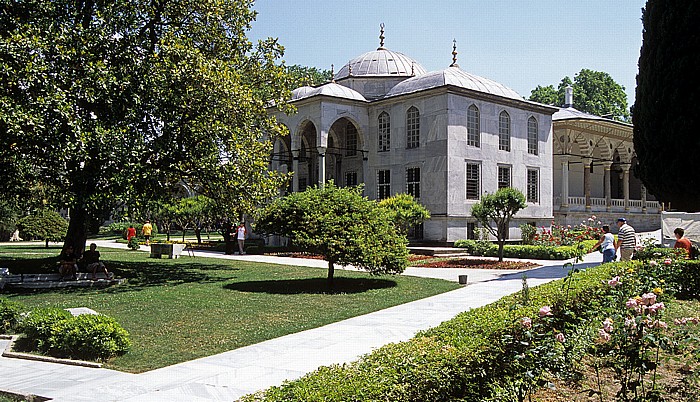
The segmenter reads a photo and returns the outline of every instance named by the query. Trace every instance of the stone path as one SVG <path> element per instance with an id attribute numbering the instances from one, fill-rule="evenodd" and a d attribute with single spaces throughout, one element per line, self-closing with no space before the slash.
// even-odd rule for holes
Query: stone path
<path id="1" fill-rule="evenodd" d="M 219 354 L 139 374 L 130 374 L 104 369 L 87 368 L 7 358 L 0 358 L 0 390 L 38 395 L 60 401 L 232 401 L 242 396 L 301 376 L 321 366 L 352 361 L 360 356 L 388 343 L 408 340 L 418 332 L 438 325 L 461 312 L 488 304 L 521 289 L 522 271 L 494 271 L 486 270 L 409 268 L 405 274 L 441 278 L 456 281 L 459 274 L 469 274 L 469 285 L 453 291 L 309 330 Z M 231 256 L 208 252 L 195 252 L 200 256 L 308 266 L 326 268 L 325 261 L 251 255 Z M 525 271 L 530 287 L 566 276 L 563 262 L 539 261 L 542 267 Z M 602 260 L 598 252 L 587 256 L 582 266 L 596 265 Z M 124 247 L 126 245 L 97 241 L 98 247 Z M 0 341 L 0 348 L 4 348 L 7 341 Z M 145 246 L 141 251 L 150 251 Z"/>

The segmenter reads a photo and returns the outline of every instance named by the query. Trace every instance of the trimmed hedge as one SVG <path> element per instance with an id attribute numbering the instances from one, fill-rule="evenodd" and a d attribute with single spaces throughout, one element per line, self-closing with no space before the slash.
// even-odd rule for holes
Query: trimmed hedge
<path id="1" fill-rule="evenodd" d="M 518 331 L 520 318 L 525 316 L 536 317 L 541 306 L 550 305 L 555 312 L 565 307 L 578 313 L 577 320 L 582 320 L 590 303 L 596 303 L 607 289 L 603 284 L 621 264 L 605 264 L 573 276 L 530 289 L 528 301 L 524 304 L 520 293 L 505 297 L 495 303 L 465 312 L 435 328 L 420 333 L 409 341 L 384 346 L 355 362 L 321 368 L 297 380 L 244 397 L 242 401 L 431 401 L 482 400 L 490 395 L 492 385 L 503 379 L 503 364 L 508 360 L 507 350 L 501 347 L 502 336 Z"/>
<path id="2" fill-rule="evenodd" d="M 549 260 L 564 260 L 576 257 L 580 251 L 576 246 L 558 246 L 526 245 L 504 245 L 504 257 L 511 258 L 523 258 Z M 493 257 L 498 256 L 498 245 L 489 242 L 472 240 L 457 240 L 454 245 L 455 247 L 464 248 L 467 253 L 474 256 L 489 256 Z M 590 249 L 596 242 L 595 240 L 582 241 L 584 251 Z"/>
<path id="3" fill-rule="evenodd" d="M 11 301 L 0 297 L 0 334 L 5 334 L 10 333 L 16 329 L 20 321 L 21 313 L 27 309 L 22 303 Z"/>
<path id="4" fill-rule="evenodd" d="M 53 325 L 61 321 L 66 320 L 72 317 L 71 313 L 63 309 L 55 307 L 45 307 L 32 310 L 22 321 L 19 327 L 20 332 L 24 333 L 24 337 L 28 347 L 41 352 L 47 352 L 49 348 L 48 340 L 52 333 L 52 329 Z"/>

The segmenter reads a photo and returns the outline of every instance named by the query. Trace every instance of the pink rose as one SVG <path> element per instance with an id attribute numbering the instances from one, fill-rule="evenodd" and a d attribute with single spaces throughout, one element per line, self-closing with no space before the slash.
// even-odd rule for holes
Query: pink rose
<path id="1" fill-rule="evenodd" d="M 652 292 L 641 295 L 643 304 L 649 306 L 655 303 L 656 303 L 656 301 L 657 295 Z"/>
<path id="2" fill-rule="evenodd" d="M 654 325 L 652 325 L 656 328 L 667 329 L 668 327 L 667 323 L 663 322 L 664 321 L 656 320 L 658 321 L 654 321 Z"/>
<path id="3" fill-rule="evenodd" d="M 636 322 L 634 318 L 629 318 L 629 317 L 625 319 L 625 327 L 626 327 L 632 330 L 636 329 Z"/>
<path id="4" fill-rule="evenodd" d="M 664 260 L 664 264 L 666 265 L 670 265 L 672 262 L 673 261 L 669 258 L 668 258 Z"/>
<path id="5" fill-rule="evenodd" d="M 615 287 L 621 284 L 620 278 L 619 276 L 615 276 L 615 277 L 608 281 L 608 285 L 614 288 Z"/>
<path id="6" fill-rule="evenodd" d="M 599 338 L 604 342 L 606 342 L 610 340 L 611 339 L 611 335 L 607 332 L 602 329 L 600 329 L 599 332 Z"/>
<path id="7" fill-rule="evenodd" d="M 608 333 L 611 333 L 613 329 L 613 322 L 610 318 L 606 318 L 603 323 L 603 330 Z"/>
<path id="8" fill-rule="evenodd" d="M 657 266 L 659 264 L 654 260 L 653 260 L 649 262 L 649 265 L 653 267 Z"/>
<path id="9" fill-rule="evenodd" d="M 632 309 L 636 308 L 638 305 L 637 300 L 634 298 L 630 298 L 626 303 L 626 307 Z"/>
<path id="10" fill-rule="evenodd" d="M 656 303 L 648 307 L 649 314 L 653 315 L 657 313 L 658 311 L 662 311 L 665 307 L 664 303 L 663 302 L 657 303 Z"/>
<path id="11" fill-rule="evenodd" d="M 543 306 L 539 311 L 539 316 L 542 317 L 546 316 L 550 316 L 554 315 L 551 313 L 551 307 L 549 306 Z"/>
<path id="12" fill-rule="evenodd" d="M 525 328 L 530 329 L 532 326 L 532 322 L 531 318 L 527 317 L 523 317 L 521 321 L 521 325 Z"/>
<path id="13" fill-rule="evenodd" d="M 566 339 L 564 334 L 560 332 L 561 333 L 557 333 L 555 336 L 556 341 L 561 342 L 559 343 L 563 343 L 567 340 Z"/>

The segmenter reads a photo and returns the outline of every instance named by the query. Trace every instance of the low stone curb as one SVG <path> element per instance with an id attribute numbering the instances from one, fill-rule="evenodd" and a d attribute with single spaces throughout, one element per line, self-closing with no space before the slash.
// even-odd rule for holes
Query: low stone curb
<path id="1" fill-rule="evenodd" d="M 14 343 L 18 337 L 17 335 L 10 336 L 2 335 L 0 339 L 10 339 L 10 341 L 6 347 L 2 354 L 3 357 L 14 358 L 29 360 L 46 362 L 70 365 L 93 368 L 102 368 L 102 363 L 91 362 L 79 360 L 65 359 L 18 352 L 13 352 L 12 349 Z"/>

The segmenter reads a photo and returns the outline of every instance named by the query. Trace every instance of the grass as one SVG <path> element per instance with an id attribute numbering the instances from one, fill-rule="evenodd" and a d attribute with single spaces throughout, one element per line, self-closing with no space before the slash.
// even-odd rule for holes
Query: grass
<path id="1" fill-rule="evenodd" d="M 402 276 L 371 276 L 363 272 L 337 271 L 334 288 L 326 286 L 326 269 L 276 265 L 208 258 L 148 259 L 148 253 L 101 248 L 102 259 L 117 276 L 128 278 L 127 284 L 105 289 L 74 289 L 24 293 L 5 293 L 0 295 L 30 306 L 87 307 L 115 318 L 131 335 L 133 346 L 130 352 L 108 362 L 108 368 L 130 372 L 142 372 L 226 351 L 427 297 L 458 288 L 458 284 L 446 281 Z M 12 273 L 48 272 L 54 269 L 59 246 L 46 249 L 42 246 L 0 245 L 0 266 L 9 267 Z"/>

